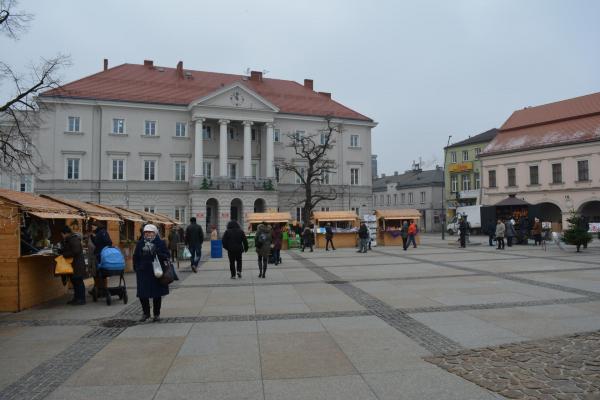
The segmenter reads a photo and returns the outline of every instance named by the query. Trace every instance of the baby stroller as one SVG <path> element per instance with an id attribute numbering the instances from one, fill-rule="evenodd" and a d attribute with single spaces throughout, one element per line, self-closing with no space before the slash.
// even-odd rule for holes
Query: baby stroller
<path id="1" fill-rule="evenodd" d="M 125 260 L 120 250 L 114 247 L 105 247 L 100 254 L 100 263 L 97 267 L 97 276 L 101 282 L 107 277 L 107 283 L 110 276 L 119 276 L 119 282 L 118 286 L 111 287 L 107 286 L 105 289 L 106 299 L 106 304 L 110 306 L 112 301 L 111 296 L 118 296 L 121 301 L 122 299 L 124 304 L 127 304 L 128 298 L 124 276 L 125 264 Z M 99 296 L 99 290 L 95 286 L 92 293 L 93 301 L 96 302 Z"/>

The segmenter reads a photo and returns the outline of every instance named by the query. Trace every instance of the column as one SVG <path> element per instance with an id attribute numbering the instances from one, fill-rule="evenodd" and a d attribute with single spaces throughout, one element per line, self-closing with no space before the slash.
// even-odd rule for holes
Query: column
<path id="1" fill-rule="evenodd" d="M 266 178 L 273 178 L 274 176 L 274 139 L 273 141 L 274 123 L 266 123 L 267 130 L 266 131 L 266 175 L 265 173 Z"/>
<path id="2" fill-rule="evenodd" d="M 251 127 L 254 123 L 251 121 L 243 121 L 244 131 L 243 154 L 243 176 L 246 178 L 252 178 L 251 163 Z"/>
<path id="3" fill-rule="evenodd" d="M 203 123 L 205 120 L 204 118 L 200 118 L 195 120 L 195 137 L 194 172 L 194 176 L 203 176 Z"/>
<path id="4" fill-rule="evenodd" d="M 220 136 L 219 159 L 219 176 L 226 177 L 228 172 L 227 167 L 228 162 L 227 157 L 228 151 L 227 153 L 228 134 L 227 129 L 229 120 L 219 120 L 220 128 Z"/>

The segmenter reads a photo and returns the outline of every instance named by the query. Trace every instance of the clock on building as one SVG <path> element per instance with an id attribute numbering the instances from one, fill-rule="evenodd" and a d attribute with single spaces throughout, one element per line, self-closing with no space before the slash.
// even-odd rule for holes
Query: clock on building
<path id="1" fill-rule="evenodd" d="M 241 106 L 244 103 L 245 99 L 243 95 L 237 90 L 230 95 L 230 100 L 233 105 L 237 107 Z"/>

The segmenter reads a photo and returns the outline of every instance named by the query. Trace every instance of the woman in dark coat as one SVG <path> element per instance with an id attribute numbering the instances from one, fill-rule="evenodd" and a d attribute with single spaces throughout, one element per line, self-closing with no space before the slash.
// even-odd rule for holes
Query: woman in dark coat
<path id="1" fill-rule="evenodd" d="M 222 245 L 224 249 L 228 251 L 229 264 L 230 264 L 231 279 L 236 279 L 236 263 L 237 265 L 237 277 L 241 280 L 242 264 L 242 253 L 248 251 L 248 242 L 245 234 L 236 221 L 231 221 L 227 224 L 227 228 L 222 238 Z"/>
<path id="2" fill-rule="evenodd" d="M 269 253 L 270 253 L 272 237 L 272 228 L 263 221 L 262 223 L 258 225 L 255 237 L 255 246 L 258 258 L 259 274 L 259 278 L 265 278 L 268 260 Z"/>
<path id="3" fill-rule="evenodd" d="M 137 296 L 142 304 L 143 316 L 139 322 L 143 322 L 150 318 L 150 304 L 149 299 L 153 298 L 153 305 L 154 321 L 160 320 L 160 313 L 162 297 L 169 294 L 168 286 L 161 285 L 154 274 L 153 261 L 156 255 L 161 262 L 168 262 L 170 255 L 164 241 L 159 237 L 157 226 L 148 223 L 143 230 L 143 238 L 139 240 L 136 246 L 133 257 L 133 266 L 136 273 L 137 291 Z"/>
<path id="4" fill-rule="evenodd" d="M 283 236 L 281 227 L 279 224 L 275 224 L 272 233 L 273 252 L 273 256 L 274 264 L 277 265 L 281 263 L 281 259 L 280 255 L 282 244 Z"/>
<path id="5" fill-rule="evenodd" d="M 72 258 L 72 263 L 73 273 L 70 278 L 74 291 L 74 298 L 67 304 L 74 305 L 82 305 L 86 304 L 84 279 L 86 275 L 86 270 L 85 261 L 82 248 L 81 237 L 73 232 L 69 226 L 65 226 L 62 231 L 63 241 L 62 254 L 64 258 Z"/>

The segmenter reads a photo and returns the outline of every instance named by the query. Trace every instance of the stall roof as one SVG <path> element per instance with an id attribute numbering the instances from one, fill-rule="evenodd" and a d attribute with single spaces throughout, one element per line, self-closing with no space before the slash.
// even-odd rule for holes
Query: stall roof
<path id="1" fill-rule="evenodd" d="M 77 209 L 58 202 L 29 193 L 24 192 L 20 192 L 4 189 L 0 189 L 0 199 L 14 204 L 23 210 L 41 218 L 50 219 L 54 218 L 57 219 L 83 219 L 83 217 L 79 214 Z"/>
<path id="2" fill-rule="evenodd" d="M 388 210 L 376 210 L 375 213 L 377 219 L 420 219 L 421 215 L 420 211 L 416 209 L 392 209 Z"/>
<path id="3" fill-rule="evenodd" d="M 170 220 L 159 214 L 152 213 L 144 211 L 139 210 L 123 209 L 124 210 L 137 215 L 146 222 L 150 222 L 154 224 L 169 225 L 175 225 Z"/>
<path id="4" fill-rule="evenodd" d="M 514 195 L 508 195 L 510 196 L 502 200 L 495 204 L 495 206 L 527 206 L 531 205 L 531 204 L 524 200 L 516 198 L 516 196 Z"/>
<path id="5" fill-rule="evenodd" d="M 102 208 L 92 203 L 88 203 L 77 200 L 71 199 L 66 199 L 49 195 L 41 195 L 41 197 L 47 198 L 55 201 L 75 208 L 84 213 L 89 217 L 97 220 L 110 221 L 121 221 L 121 218 L 115 213 L 108 210 Z"/>
<path id="6" fill-rule="evenodd" d="M 249 223 L 263 222 L 272 223 L 288 222 L 292 220 L 290 212 L 265 212 L 263 213 L 248 213 L 246 218 Z"/>
<path id="7" fill-rule="evenodd" d="M 122 208 L 101 204 L 93 204 L 102 209 L 112 212 L 117 215 L 121 217 L 122 219 L 134 222 L 144 222 L 144 219 L 139 216 L 139 215 L 129 211 L 130 210 Z"/>
<path id="8" fill-rule="evenodd" d="M 171 222 L 175 225 L 183 225 L 184 223 L 180 221 L 165 214 L 161 213 L 155 213 L 155 215 L 157 215 L 165 219 L 166 220 Z"/>
<path id="9" fill-rule="evenodd" d="M 314 211 L 313 214 L 313 219 L 319 221 L 353 221 L 359 218 L 354 211 Z"/>

